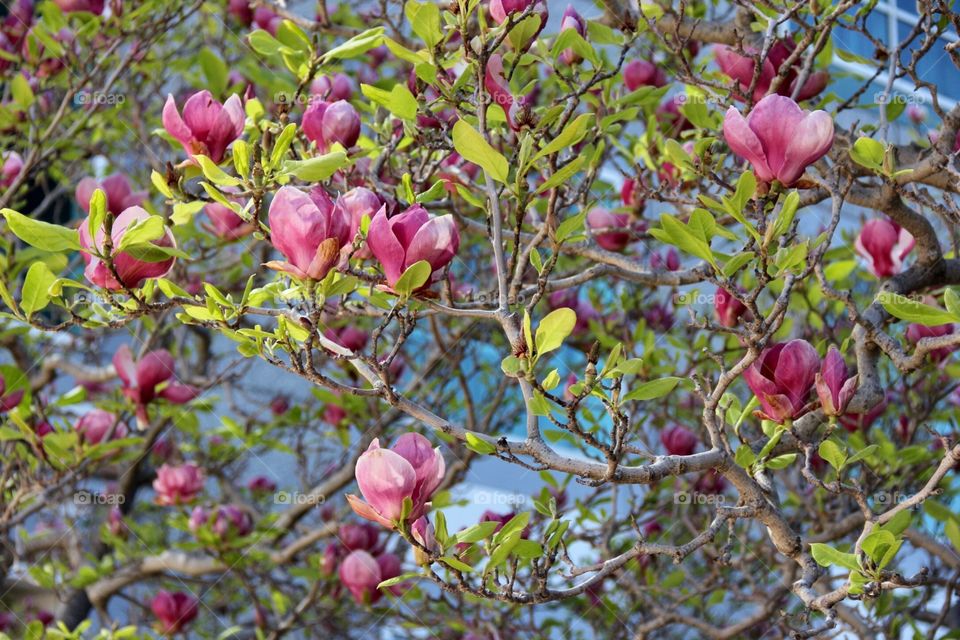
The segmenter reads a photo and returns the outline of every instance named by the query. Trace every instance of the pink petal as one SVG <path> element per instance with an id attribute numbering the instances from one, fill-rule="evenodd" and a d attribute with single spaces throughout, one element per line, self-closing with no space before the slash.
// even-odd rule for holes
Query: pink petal
<path id="1" fill-rule="evenodd" d="M 758 180 L 765 182 L 771 182 L 775 177 L 768 164 L 762 143 L 736 108 L 730 106 L 724 119 L 723 128 L 724 137 L 728 145 L 734 153 L 750 162 Z"/>

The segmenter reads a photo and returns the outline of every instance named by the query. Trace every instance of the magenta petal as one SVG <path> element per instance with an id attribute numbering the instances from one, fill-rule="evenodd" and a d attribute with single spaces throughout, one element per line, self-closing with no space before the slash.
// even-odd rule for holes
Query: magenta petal
<path id="1" fill-rule="evenodd" d="M 174 383 L 165 387 L 159 394 L 163 398 L 175 404 L 184 404 L 191 401 L 200 394 L 200 390 L 192 386 L 178 383 Z"/>
<path id="2" fill-rule="evenodd" d="M 732 151 L 749 162 L 752 166 L 758 180 L 765 182 L 771 182 L 775 177 L 768 164 L 762 143 L 736 108 L 730 106 L 724 119 L 723 128 L 724 137 Z"/>
<path id="3" fill-rule="evenodd" d="M 422 226 L 426 224 L 430 218 L 430 216 L 426 209 L 421 205 L 417 204 L 412 206 L 403 212 L 389 219 L 390 226 L 393 233 L 399 242 L 404 247 L 409 247 L 415 236 Z"/>
<path id="4" fill-rule="evenodd" d="M 405 260 L 405 268 L 421 260 L 425 260 L 430 263 L 433 271 L 438 271 L 451 262 L 459 247 L 459 234 L 451 214 L 447 214 L 430 220 L 419 229 L 407 249 Z"/>
<path id="5" fill-rule="evenodd" d="M 192 137 L 191 131 L 180 115 L 175 101 L 171 93 L 168 97 L 162 112 L 162 122 L 164 127 L 169 134 L 185 146 L 189 144 Z"/>
<path id="6" fill-rule="evenodd" d="M 416 473 L 408 461 L 398 454 L 390 450 L 379 448 L 372 448 L 361 455 L 356 465 L 356 479 L 361 492 L 368 503 L 387 520 L 394 521 L 400 519 L 404 498 L 412 498 L 416 483 Z"/>
<path id="7" fill-rule="evenodd" d="M 787 342 L 780 354 L 774 379 L 780 391 L 788 396 L 795 410 L 801 409 L 805 403 L 815 379 L 820 362 L 819 357 L 815 349 L 804 340 L 796 339 Z"/>
<path id="8" fill-rule="evenodd" d="M 814 111 L 806 116 L 797 126 L 791 126 L 791 132 L 782 167 L 778 171 L 778 177 L 783 184 L 790 185 L 799 180 L 807 166 L 822 158 L 831 149 L 834 139 L 834 126 L 832 118 L 824 111 Z"/>
<path id="9" fill-rule="evenodd" d="M 216 125 L 218 116 L 223 107 L 216 101 L 208 90 L 202 90 L 190 96 L 184 104 L 183 113 L 183 120 L 193 137 L 204 142 Z"/>
<path id="10" fill-rule="evenodd" d="M 790 98 L 774 94 L 764 98 L 755 106 L 748 119 L 749 126 L 761 143 L 768 166 L 775 177 L 785 184 L 792 184 L 797 178 L 788 181 L 784 179 L 784 166 L 790 146 L 795 143 L 798 137 L 798 128 L 804 120 L 804 111 Z M 800 166 L 800 175 L 806 165 Z M 795 167 L 791 164 L 790 171 L 794 171 Z"/>
<path id="11" fill-rule="evenodd" d="M 368 230 L 367 243 L 371 251 L 380 262 L 383 268 L 389 284 L 394 285 L 402 274 L 405 254 L 403 247 L 394 234 L 389 222 L 386 217 L 386 209 L 384 205 L 373 218 Z"/>
<path id="12" fill-rule="evenodd" d="M 148 353 L 137 363 L 136 376 L 138 386 L 144 390 L 153 389 L 162 382 L 169 380 L 174 376 L 175 364 L 172 355 L 164 349 L 159 349 Z"/>
<path id="13" fill-rule="evenodd" d="M 128 345 L 125 344 L 118 348 L 113 357 L 113 364 L 117 374 L 121 379 L 125 386 L 135 386 L 137 377 L 136 374 L 136 365 L 134 361 L 132 353 Z"/>

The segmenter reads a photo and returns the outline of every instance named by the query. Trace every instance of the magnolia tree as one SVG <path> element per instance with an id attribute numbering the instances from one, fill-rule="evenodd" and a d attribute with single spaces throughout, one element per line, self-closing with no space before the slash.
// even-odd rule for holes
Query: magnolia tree
<path id="1" fill-rule="evenodd" d="M 2 177 L 0 429 L 1 630 L 13 637 L 466 638 L 947 638 L 960 628 L 957 406 L 958 219 L 960 112 L 924 74 L 943 69 L 956 89 L 960 16 L 947 1 L 920 0 L 900 42 L 878 37 L 888 14 L 856 0 L 606 3 L 566 8 L 539 0 L 382 1 L 333 4 L 230 0 L 10 0 L 0 30 Z"/>

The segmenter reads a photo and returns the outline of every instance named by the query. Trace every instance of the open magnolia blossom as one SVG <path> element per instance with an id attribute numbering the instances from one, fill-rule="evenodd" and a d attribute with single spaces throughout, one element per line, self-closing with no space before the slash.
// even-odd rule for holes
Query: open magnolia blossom
<path id="1" fill-rule="evenodd" d="M 182 144 L 188 155 L 203 155 L 208 157 L 215 163 L 219 163 L 223 158 L 227 147 L 243 133 L 245 116 L 242 103 L 237 95 L 232 95 L 224 104 L 215 99 L 209 91 L 205 90 L 193 94 L 184 104 L 182 117 L 172 95 L 168 95 L 163 111 L 163 124 L 168 134 Z"/>
<path id="2" fill-rule="evenodd" d="M 434 449 L 426 438 L 416 433 L 407 433 L 400 437 L 390 449 L 381 448 L 378 439 L 374 439 L 364 454 L 360 456 L 356 466 L 356 480 L 365 502 L 353 495 L 348 495 L 347 500 L 356 514 L 393 530 L 404 514 L 404 502 L 409 500 L 410 508 L 405 518 L 412 523 L 428 509 L 430 497 L 443 479 L 445 472 L 445 462 L 438 448 Z"/>
<path id="3" fill-rule="evenodd" d="M 765 182 L 777 181 L 790 187 L 802 177 L 807 167 L 821 158 L 830 150 L 834 140 L 834 123 L 829 114 L 821 110 L 809 112 L 802 109 L 791 98 L 778 95 L 769 95 L 758 102 L 746 118 L 734 107 L 729 108 L 724 119 L 723 128 L 724 137 L 733 152 L 750 162 L 758 179 Z"/>
<path id="4" fill-rule="evenodd" d="M 109 244 L 104 228 L 100 227 L 94 236 L 90 235 L 88 219 L 83 220 L 79 229 L 79 243 L 82 250 L 81 256 L 86 264 L 84 274 L 88 281 L 97 286 L 113 290 L 139 287 L 146 279 L 161 277 L 169 272 L 175 261 L 174 257 L 168 257 L 163 253 L 147 255 L 120 250 L 128 228 L 145 222 L 152 217 L 147 211 L 138 206 L 132 206 L 120 213 L 112 223 Z M 164 229 L 160 238 L 149 243 L 157 247 L 175 247 L 176 243 L 173 235 L 168 229 Z M 108 255 L 111 259 L 110 263 L 99 257 Z"/>
<path id="5" fill-rule="evenodd" d="M 872 274 L 879 278 L 888 278 L 895 275 L 901 271 L 904 259 L 915 246 L 915 239 L 908 231 L 894 222 L 884 219 L 874 219 L 865 223 L 855 242 L 855 250 L 866 262 L 868 268 Z"/>
<path id="6" fill-rule="evenodd" d="M 758 400 L 764 418 L 780 423 L 796 418 L 809 409 L 808 398 L 815 382 L 820 363 L 820 359 L 813 347 L 806 340 L 796 339 L 770 346 L 760 356 L 744 373 L 744 378 Z"/>

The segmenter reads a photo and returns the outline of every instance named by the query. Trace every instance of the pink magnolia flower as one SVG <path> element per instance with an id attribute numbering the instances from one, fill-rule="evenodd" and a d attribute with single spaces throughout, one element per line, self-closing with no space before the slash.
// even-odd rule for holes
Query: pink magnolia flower
<path id="1" fill-rule="evenodd" d="M 820 359 L 814 348 L 803 339 L 795 339 L 788 342 L 776 344 L 764 350 L 760 356 L 743 374 L 748 385 L 757 398 L 763 411 L 758 414 L 767 419 L 780 423 L 797 417 L 807 410 L 807 400 L 814 383 L 820 363 Z"/>
<path id="2" fill-rule="evenodd" d="M 3 160 L 2 169 L 0 169 L 0 187 L 5 189 L 12 185 L 23 169 L 24 163 L 21 155 L 15 151 L 4 151 L 2 155 Z"/>
<path id="3" fill-rule="evenodd" d="M 420 261 L 428 261 L 434 274 L 449 264 L 459 250 L 460 236 L 452 216 L 448 214 L 438 217 L 431 216 L 422 205 L 416 204 L 399 214 L 388 219 L 383 206 L 374 217 L 368 230 L 367 243 L 372 253 L 381 263 L 389 286 L 393 287 L 407 268 Z"/>
<path id="4" fill-rule="evenodd" d="M 171 593 L 161 589 L 151 601 L 151 609 L 158 621 L 160 632 L 169 637 L 180 632 L 197 616 L 199 608 L 199 601 L 194 597 L 180 591 Z"/>
<path id="5" fill-rule="evenodd" d="M 934 326 L 927 326 L 916 323 L 911 323 L 908 327 L 906 333 L 906 337 L 908 341 L 915 345 L 923 338 L 935 338 L 953 334 L 955 330 L 953 324 L 946 324 Z M 947 346 L 935 349 L 928 354 L 931 360 L 936 363 L 942 362 L 957 348 L 954 346 Z"/>
<path id="6" fill-rule="evenodd" d="M 217 202 L 210 202 L 204 206 L 204 210 L 210 221 L 211 225 L 206 228 L 211 231 L 219 238 L 230 241 L 238 239 L 250 234 L 255 230 L 254 223 L 246 221 L 231 208 Z"/>
<path id="7" fill-rule="evenodd" d="M 753 95 L 753 102 L 759 101 L 768 93 L 771 83 L 780 73 L 783 66 L 797 46 L 790 38 L 778 40 L 773 44 L 761 65 L 761 71 Z M 750 87 L 755 71 L 755 63 L 753 58 L 739 55 L 730 47 L 719 45 L 714 48 L 716 60 L 723 73 L 739 83 L 742 90 L 746 90 Z M 830 77 L 828 71 L 822 70 L 810 74 L 797 95 L 797 100 L 805 100 L 820 94 L 827 85 Z M 777 89 L 777 94 L 784 96 L 792 96 L 799 77 L 798 69 L 802 67 L 803 61 L 802 57 L 789 70 Z M 752 54 L 758 53 L 751 49 L 746 52 Z"/>
<path id="8" fill-rule="evenodd" d="M 189 503 L 202 491 L 204 483 L 204 474 L 202 469 L 196 465 L 189 462 L 178 466 L 162 465 L 157 471 L 156 477 L 152 484 L 157 495 L 156 502 L 162 506 L 169 506 Z"/>
<path id="9" fill-rule="evenodd" d="M 906 109 L 906 113 L 911 122 L 916 125 L 920 125 L 926 120 L 927 112 L 925 108 L 916 104 L 909 104 Z"/>
<path id="10" fill-rule="evenodd" d="M 625 66 L 623 72 L 624 81 L 629 91 L 635 91 L 643 86 L 662 87 L 666 85 L 668 80 L 664 72 L 656 65 L 646 60 L 638 59 L 632 61 Z"/>
<path id="11" fill-rule="evenodd" d="M 529 6 L 535 4 L 543 4 L 538 0 L 490 0 L 489 9 L 491 17 L 499 24 L 503 24 L 509 16 L 526 11 Z M 541 14 L 541 30 L 545 24 L 546 6 L 541 7 L 535 7 L 535 14 Z"/>
<path id="12" fill-rule="evenodd" d="M 858 375 L 849 376 L 844 359 L 835 346 L 831 345 L 822 363 L 820 371 L 816 376 L 815 381 L 816 391 L 826 416 L 838 416 L 843 413 L 856 391 L 858 383 Z"/>
<path id="13" fill-rule="evenodd" d="M 356 465 L 357 482 L 366 503 L 353 495 L 347 495 L 348 503 L 358 515 L 392 529 L 401 516 L 405 499 L 410 498 L 413 506 L 408 518 L 411 522 L 422 516 L 429 504 L 429 499 L 444 477 L 445 463 L 438 449 L 432 449 L 429 440 L 420 434 L 411 432 L 400 437 L 391 449 L 380 448 L 379 439 L 374 439 L 365 453 L 361 455 Z"/>
<path id="14" fill-rule="evenodd" d="M 339 260 L 341 247 L 349 243 L 349 221 L 341 210 L 336 209 L 333 203 L 322 187 L 316 187 L 307 194 L 292 186 L 284 186 L 278 191 L 270 205 L 268 217 L 271 230 L 271 243 L 287 258 L 287 262 L 275 261 L 268 262 L 266 266 L 292 275 L 301 279 L 322 280 Z"/>
<path id="15" fill-rule="evenodd" d="M 502 55 L 494 54 L 488 59 L 484 79 L 484 86 L 492 101 L 503 109 L 510 127 L 515 131 L 520 129 L 516 117 L 521 103 L 513 95 L 504 74 Z"/>
<path id="16" fill-rule="evenodd" d="M 254 526 L 252 517 L 246 509 L 235 505 L 219 505 L 214 512 L 210 525 L 213 532 L 223 540 L 227 540 L 237 537 L 243 537 L 249 535 L 253 530 Z"/>
<path id="17" fill-rule="evenodd" d="M 725 289 L 718 287 L 715 293 L 714 300 L 714 309 L 718 322 L 723 326 L 732 328 L 737 325 L 741 317 L 747 312 L 747 308 L 744 304 Z"/>
<path id="18" fill-rule="evenodd" d="M 354 599 L 361 604 L 372 604 L 379 600 L 382 595 L 377 587 L 384 579 L 380 562 L 365 550 L 354 550 L 340 564 L 339 574 L 341 582 L 350 592 Z"/>
<path id="19" fill-rule="evenodd" d="M 620 194 L 623 205 L 627 207 L 631 207 L 635 209 L 641 209 L 646 202 L 640 194 L 637 181 L 631 178 L 627 178 L 624 182 L 621 188 Z"/>
<path id="20" fill-rule="evenodd" d="M 727 485 L 726 479 L 718 472 L 714 468 L 699 477 L 694 484 L 694 490 L 698 493 L 712 495 L 722 493 L 725 489 Z"/>
<path id="21" fill-rule="evenodd" d="M 253 10 L 250 5 L 250 0 L 229 0 L 227 11 L 237 19 L 242 25 L 249 27 L 253 21 Z"/>
<path id="22" fill-rule="evenodd" d="M 8 394 L 6 393 L 7 383 L 5 377 L 0 373 L 0 414 L 5 413 L 19 405 L 25 394 L 25 390 L 19 389 Z"/>
<path id="23" fill-rule="evenodd" d="M 265 6 L 257 6 L 253 15 L 253 20 L 258 27 L 270 33 L 271 35 L 276 36 L 279 27 L 283 20 L 283 18 Z"/>
<path id="24" fill-rule="evenodd" d="M 331 340 L 344 347 L 354 352 L 361 351 L 366 345 L 369 339 L 369 333 L 362 329 L 352 325 L 347 325 L 339 328 L 329 328 L 324 331 L 324 335 Z"/>
<path id="25" fill-rule="evenodd" d="M 350 229 L 350 241 L 344 247 L 342 253 L 349 252 L 352 241 L 355 239 L 360 228 L 363 217 L 367 216 L 371 221 L 384 203 L 380 197 L 372 191 L 364 187 L 356 187 L 342 194 L 337 198 L 335 206 L 341 211 L 343 216 L 349 221 Z M 371 255 L 368 248 L 364 244 L 354 255 L 359 258 L 367 258 Z"/>
<path id="26" fill-rule="evenodd" d="M 597 244 L 609 251 L 622 251 L 632 240 L 630 229 L 631 223 L 630 216 L 626 214 L 614 214 L 601 207 L 595 207 L 588 212 L 586 219 L 587 225 L 593 231 L 603 230 L 594 234 Z M 624 229 L 619 232 L 615 229 Z"/>
<path id="27" fill-rule="evenodd" d="M 750 162 L 758 180 L 768 183 L 777 180 L 786 186 L 791 186 L 799 180 L 807 167 L 826 155 L 834 141 L 834 126 L 831 117 L 823 110 L 809 112 L 802 109 L 790 98 L 778 95 L 771 95 L 762 99 L 745 119 L 735 107 L 730 107 L 724 119 L 723 132 L 728 145 L 737 154 Z"/>
<path id="28" fill-rule="evenodd" d="M 433 551 L 437 549 L 437 545 L 434 526 L 430 523 L 426 516 L 423 516 L 414 522 L 411 528 L 412 537 L 419 543 L 428 550 Z"/>
<path id="29" fill-rule="evenodd" d="M 665 256 L 657 252 L 652 253 L 650 257 L 650 265 L 652 269 L 659 270 L 664 269 L 670 271 L 677 271 L 680 267 L 680 259 L 676 248 L 670 247 L 666 252 Z"/>
<path id="30" fill-rule="evenodd" d="M 113 356 L 114 367 L 122 382 L 124 395 L 136 405 L 138 419 L 144 423 L 148 423 L 147 405 L 159 397 L 176 404 L 185 404 L 199 395 L 200 390 L 195 387 L 177 382 L 175 375 L 175 363 L 170 353 L 164 349 L 154 350 L 144 355 L 140 360 L 135 362 L 130 348 L 126 345 L 122 345 Z"/>
<path id="31" fill-rule="evenodd" d="M 379 530 L 375 525 L 368 523 L 347 523 L 340 526 L 338 533 L 338 537 L 342 545 L 349 551 L 362 550 L 372 552 L 377 549 L 379 538 Z"/>
<path id="32" fill-rule="evenodd" d="M 860 430 L 867 431 L 878 418 L 882 416 L 888 406 L 889 402 L 885 395 L 880 402 L 863 414 L 857 413 L 846 413 L 840 416 L 839 420 L 846 430 L 852 433 Z"/>
<path id="33" fill-rule="evenodd" d="M 889 278 L 900 272 L 903 264 L 903 259 L 908 255 L 915 245 L 915 239 L 910 233 L 894 222 L 884 218 L 878 218 L 866 222 L 855 243 L 855 251 L 866 260 L 869 271 L 878 278 Z"/>
<path id="34" fill-rule="evenodd" d="M 286 395 L 278 394 L 270 401 L 270 409 L 273 414 L 277 416 L 283 415 L 289 410 L 290 406 L 289 398 Z"/>
<path id="35" fill-rule="evenodd" d="M 325 150 L 335 143 L 339 143 L 346 148 L 350 148 L 354 146 L 359 138 L 361 127 L 361 119 L 355 108 L 345 100 L 341 100 L 331 103 L 313 99 L 305 112 L 302 120 L 301 127 L 308 139 L 315 143 L 320 150 Z"/>
<path id="36" fill-rule="evenodd" d="M 103 227 L 98 229 L 95 238 L 90 238 L 88 218 L 84 219 L 79 228 L 79 240 L 82 251 L 81 256 L 86 264 L 84 275 L 94 285 L 113 290 L 139 287 L 145 279 L 162 277 L 170 271 L 176 259 L 172 256 L 158 261 L 151 262 L 135 257 L 132 253 L 116 251 L 128 228 L 150 218 L 150 214 L 138 205 L 124 210 L 113 222 L 111 230 L 111 246 L 113 264 L 116 274 L 99 258 L 94 253 L 100 254 L 106 251 L 106 234 Z M 176 243 L 170 229 L 165 229 L 163 237 L 150 243 L 159 247 L 176 247 Z"/>
<path id="37" fill-rule="evenodd" d="M 75 195 L 77 202 L 84 212 L 89 213 L 89 205 L 92 195 L 98 188 L 102 190 L 106 197 L 106 210 L 115 215 L 121 214 L 125 209 L 141 205 L 146 199 L 148 195 L 146 191 L 133 191 L 126 175 L 122 173 L 115 173 L 105 178 L 101 181 L 93 177 L 85 177 L 77 184 Z"/>
<path id="38" fill-rule="evenodd" d="M 350 99 L 354 90 L 353 80 L 348 76 L 342 73 L 335 73 L 332 77 L 325 75 L 321 75 L 317 77 L 311 82 L 310 89 L 311 96 L 317 96 L 324 100 L 335 101 L 346 100 Z"/>
<path id="39" fill-rule="evenodd" d="M 548 305 L 553 310 L 560 308 L 568 308 L 573 309 L 576 314 L 576 322 L 574 328 L 574 335 L 579 335 L 589 331 L 589 325 L 591 320 L 601 321 L 602 317 L 589 301 L 581 299 L 577 291 L 571 288 L 552 292 L 548 298 Z"/>
<path id="40" fill-rule="evenodd" d="M 572 5 L 568 5 L 561 18 L 560 29 L 561 32 L 572 29 L 576 31 L 581 37 L 585 37 L 587 32 L 587 26 L 586 22 L 574 8 Z M 573 65 L 579 63 L 582 59 L 571 47 L 562 52 L 560 58 L 563 63 L 567 65 Z"/>
<path id="41" fill-rule="evenodd" d="M 338 405 L 330 403 L 330 404 L 325 405 L 322 417 L 325 422 L 333 426 L 339 426 L 347 416 L 347 412 L 343 408 Z"/>
<path id="42" fill-rule="evenodd" d="M 119 422 L 117 416 L 112 413 L 99 409 L 93 409 L 81 417 L 76 425 L 76 430 L 80 436 L 82 441 L 92 445 L 100 444 L 109 432 L 113 430 L 112 439 L 120 439 L 126 437 L 128 433 L 128 428 L 123 422 Z"/>
<path id="43" fill-rule="evenodd" d="M 88 12 L 99 16 L 103 11 L 105 4 L 105 0 L 54 0 L 55 4 L 65 13 L 76 12 Z"/>
<path id="44" fill-rule="evenodd" d="M 694 453 L 698 440 L 695 434 L 681 425 L 676 425 L 661 432 L 660 439 L 668 454 L 674 456 L 687 456 Z"/>
<path id="45" fill-rule="evenodd" d="M 235 94 L 230 96 L 224 104 L 215 99 L 209 91 L 204 90 L 194 94 L 185 101 L 182 118 L 172 95 L 168 95 L 162 114 L 163 125 L 168 133 L 182 144 L 188 155 L 205 155 L 215 163 L 220 163 L 223 159 L 226 148 L 243 133 L 245 118 L 244 108 L 239 97 Z"/>
<path id="46" fill-rule="evenodd" d="M 251 492 L 258 493 L 271 493 L 275 491 L 277 487 L 274 481 L 262 475 L 258 475 L 253 478 L 247 483 L 247 487 Z"/>

